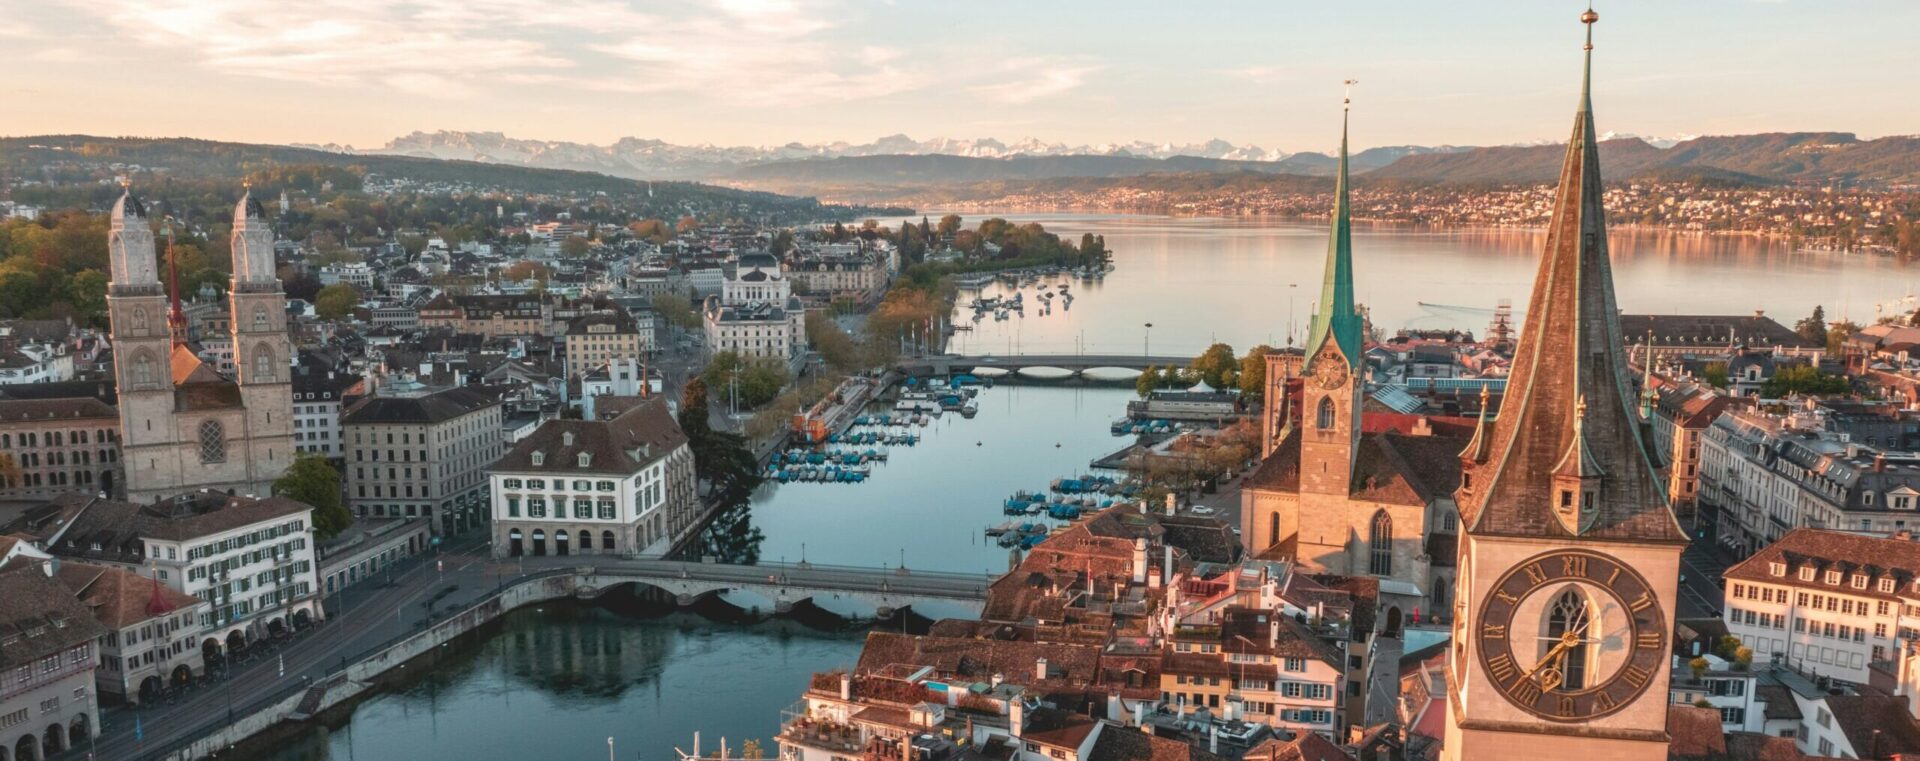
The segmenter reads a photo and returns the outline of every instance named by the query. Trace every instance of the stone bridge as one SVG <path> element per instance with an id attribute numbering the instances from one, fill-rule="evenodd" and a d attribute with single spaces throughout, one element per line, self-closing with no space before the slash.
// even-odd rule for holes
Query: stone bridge
<path id="1" fill-rule="evenodd" d="M 578 596 L 592 597 L 625 583 L 651 586 L 673 595 L 680 605 L 689 605 L 707 595 L 735 592 L 751 593 L 772 601 L 776 612 L 785 613 L 797 602 L 827 596 L 856 600 L 872 607 L 876 616 L 884 618 L 917 602 L 938 602 L 956 605 L 977 614 L 983 605 L 992 577 L 986 575 L 925 571 L 903 568 L 873 568 L 794 563 L 766 563 L 752 565 L 586 556 L 525 558 L 527 568 L 574 568 L 579 581 Z"/>
<path id="2" fill-rule="evenodd" d="M 1024 370 L 1045 368 L 1069 371 L 1072 377 L 1082 377 L 1087 370 L 1109 368 L 1139 371 L 1149 367 L 1188 366 L 1194 357 L 1135 354 L 1020 354 L 1016 355 L 941 355 L 901 358 L 896 367 L 904 372 L 932 375 L 949 375 L 955 372 L 971 372 L 983 369 L 1001 370 L 1017 374 Z"/>

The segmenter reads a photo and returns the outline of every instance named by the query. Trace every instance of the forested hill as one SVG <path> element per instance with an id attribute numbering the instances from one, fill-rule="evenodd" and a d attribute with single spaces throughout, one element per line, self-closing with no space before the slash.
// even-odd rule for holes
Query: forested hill
<path id="1" fill-rule="evenodd" d="M 1848 182 L 1870 185 L 1907 185 L 1920 183 L 1920 136 L 1895 136 L 1863 141 L 1851 133 L 1815 132 L 1696 137 L 1662 150 L 1634 137 L 1601 143 L 1602 167 L 1609 181 L 1643 177 L 1716 179 L 1757 183 Z M 1428 183 L 1502 184 L 1551 182 L 1556 176 L 1565 151 L 1564 144 L 1516 147 L 1490 147 L 1445 154 L 1410 155 L 1368 174 L 1373 179 Z"/>
<path id="2" fill-rule="evenodd" d="M 417 190 L 439 189 L 563 196 L 604 195 L 668 218 L 682 213 L 726 217 L 765 217 L 798 221 L 834 218 L 852 219 L 871 210 L 824 206 L 815 199 L 678 181 L 647 182 L 588 172 L 402 156 L 359 155 L 292 147 L 176 138 L 119 138 L 76 135 L 0 138 L 0 182 L 39 181 L 26 190 L 15 188 L 15 200 L 53 205 L 94 205 L 114 192 L 113 178 L 131 173 L 135 182 L 239 180 L 278 168 L 329 169 L 338 171 L 306 174 L 406 182 Z"/>

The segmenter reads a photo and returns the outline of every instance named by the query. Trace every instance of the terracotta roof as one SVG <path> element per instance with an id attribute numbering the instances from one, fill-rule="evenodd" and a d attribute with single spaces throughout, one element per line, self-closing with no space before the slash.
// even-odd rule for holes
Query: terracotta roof
<path id="1" fill-rule="evenodd" d="M 202 383 L 218 383 L 226 380 L 211 367 L 205 364 L 191 348 L 177 343 L 172 349 L 169 359 L 172 382 L 175 386 Z"/>
<path id="2" fill-rule="evenodd" d="M 118 419 L 117 409 L 92 396 L 75 398 L 12 400 L 0 399 L 0 422 L 24 422 L 47 419 Z"/>
<path id="3" fill-rule="evenodd" d="M 1869 759 L 1885 758 L 1894 754 L 1920 753 L 1920 726 L 1908 711 L 1905 697 L 1886 695 L 1845 695 L 1827 697 L 1825 701 L 1858 757 Z"/>
<path id="4" fill-rule="evenodd" d="M 74 562 L 61 563 L 55 577 L 68 587 L 78 599 L 90 609 L 97 620 L 110 629 L 123 630 L 160 616 L 174 614 L 203 604 L 202 600 L 125 569 Z"/>
<path id="5" fill-rule="evenodd" d="M 1848 593 L 1892 599 L 1920 576 L 1920 542 L 1809 528 L 1799 528 L 1789 532 L 1777 541 L 1727 569 L 1724 578 L 1804 586 L 1844 588 Z M 1895 580 L 1895 594 L 1879 592 L 1878 580 L 1888 576 Z M 1850 580 L 1855 571 L 1865 575 L 1869 581 L 1864 589 L 1853 589 Z M 1825 580 L 1826 570 L 1838 570 L 1843 574 L 1839 585 L 1828 585 Z M 1798 572 L 1805 565 L 1816 570 L 1814 581 L 1800 582 Z M 1785 576 L 1773 576 L 1770 566 L 1776 562 L 1785 564 Z"/>
<path id="6" fill-rule="evenodd" d="M 22 563 L 0 570 L 0 670 L 12 669 L 91 641 L 105 634 L 106 630 L 71 592 L 46 574 L 39 563 Z"/>
<path id="7" fill-rule="evenodd" d="M 1086 715 L 1044 706 L 1028 711 L 1026 718 L 1026 725 L 1020 737 L 1024 740 L 1064 748 L 1077 748 L 1095 730 L 1096 722 Z"/>
<path id="8" fill-rule="evenodd" d="M 1222 757 L 1178 740 L 1148 735 L 1136 729 L 1110 725 L 1103 728 L 1084 761 L 1225 761 Z"/>
<path id="9" fill-rule="evenodd" d="M 523 439 L 489 469 L 496 472 L 588 473 L 629 475 L 666 456 L 687 442 L 686 437 L 668 410 L 664 399 L 655 398 L 649 403 L 633 406 L 610 420 L 549 420 Z M 541 465 L 532 464 L 535 452 L 542 454 Z M 580 465 L 579 456 L 588 455 L 588 465 Z"/>
<path id="10" fill-rule="evenodd" d="M 1725 758 L 1725 746 L 1719 710 L 1687 705 L 1674 705 L 1668 707 L 1667 730 L 1671 738 L 1669 749 L 1669 759 L 1710 761 Z"/>
<path id="11" fill-rule="evenodd" d="M 1307 732 L 1291 740 L 1284 740 L 1277 737 L 1270 738 L 1254 746 L 1242 757 L 1243 761 L 1354 761 L 1354 757 L 1343 749 L 1315 733 Z"/>

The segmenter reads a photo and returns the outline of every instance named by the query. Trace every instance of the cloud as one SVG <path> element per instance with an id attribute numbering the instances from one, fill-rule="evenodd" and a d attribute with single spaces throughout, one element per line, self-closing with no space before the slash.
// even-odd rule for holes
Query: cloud
<path id="1" fill-rule="evenodd" d="M 969 91 L 983 99 L 1004 104 L 1020 104 L 1064 94 L 1079 88 L 1089 75 L 1103 67 L 1081 60 L 1056 57 L 1033 57 L 1008 60 L 1001 65 L 999 81 L 968 87 Z"/>

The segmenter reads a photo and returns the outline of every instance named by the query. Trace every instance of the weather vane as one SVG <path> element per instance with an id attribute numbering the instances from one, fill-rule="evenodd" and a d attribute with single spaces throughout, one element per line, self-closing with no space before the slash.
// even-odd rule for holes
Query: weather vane
<path id="1" fill-rule="evenodd" d="M 1345 86 L 1345 93 L 1343 97 L 1343 108 L 1350 107 L 1352 86 L 1358 83 L 1358 79 L 1347 79 L 1342 82 Z"/>
<path id="2" fill-rule="evenodd" d="M 1591 2 L 1586 10 L 1579 18 L 1586 27 L 1586 42 L 1583 49 L 1590 51 L 1593 47 L 1592 38 L 1593 25 L 1598 21 L 1598 14 L 1592 9 Z"/>

